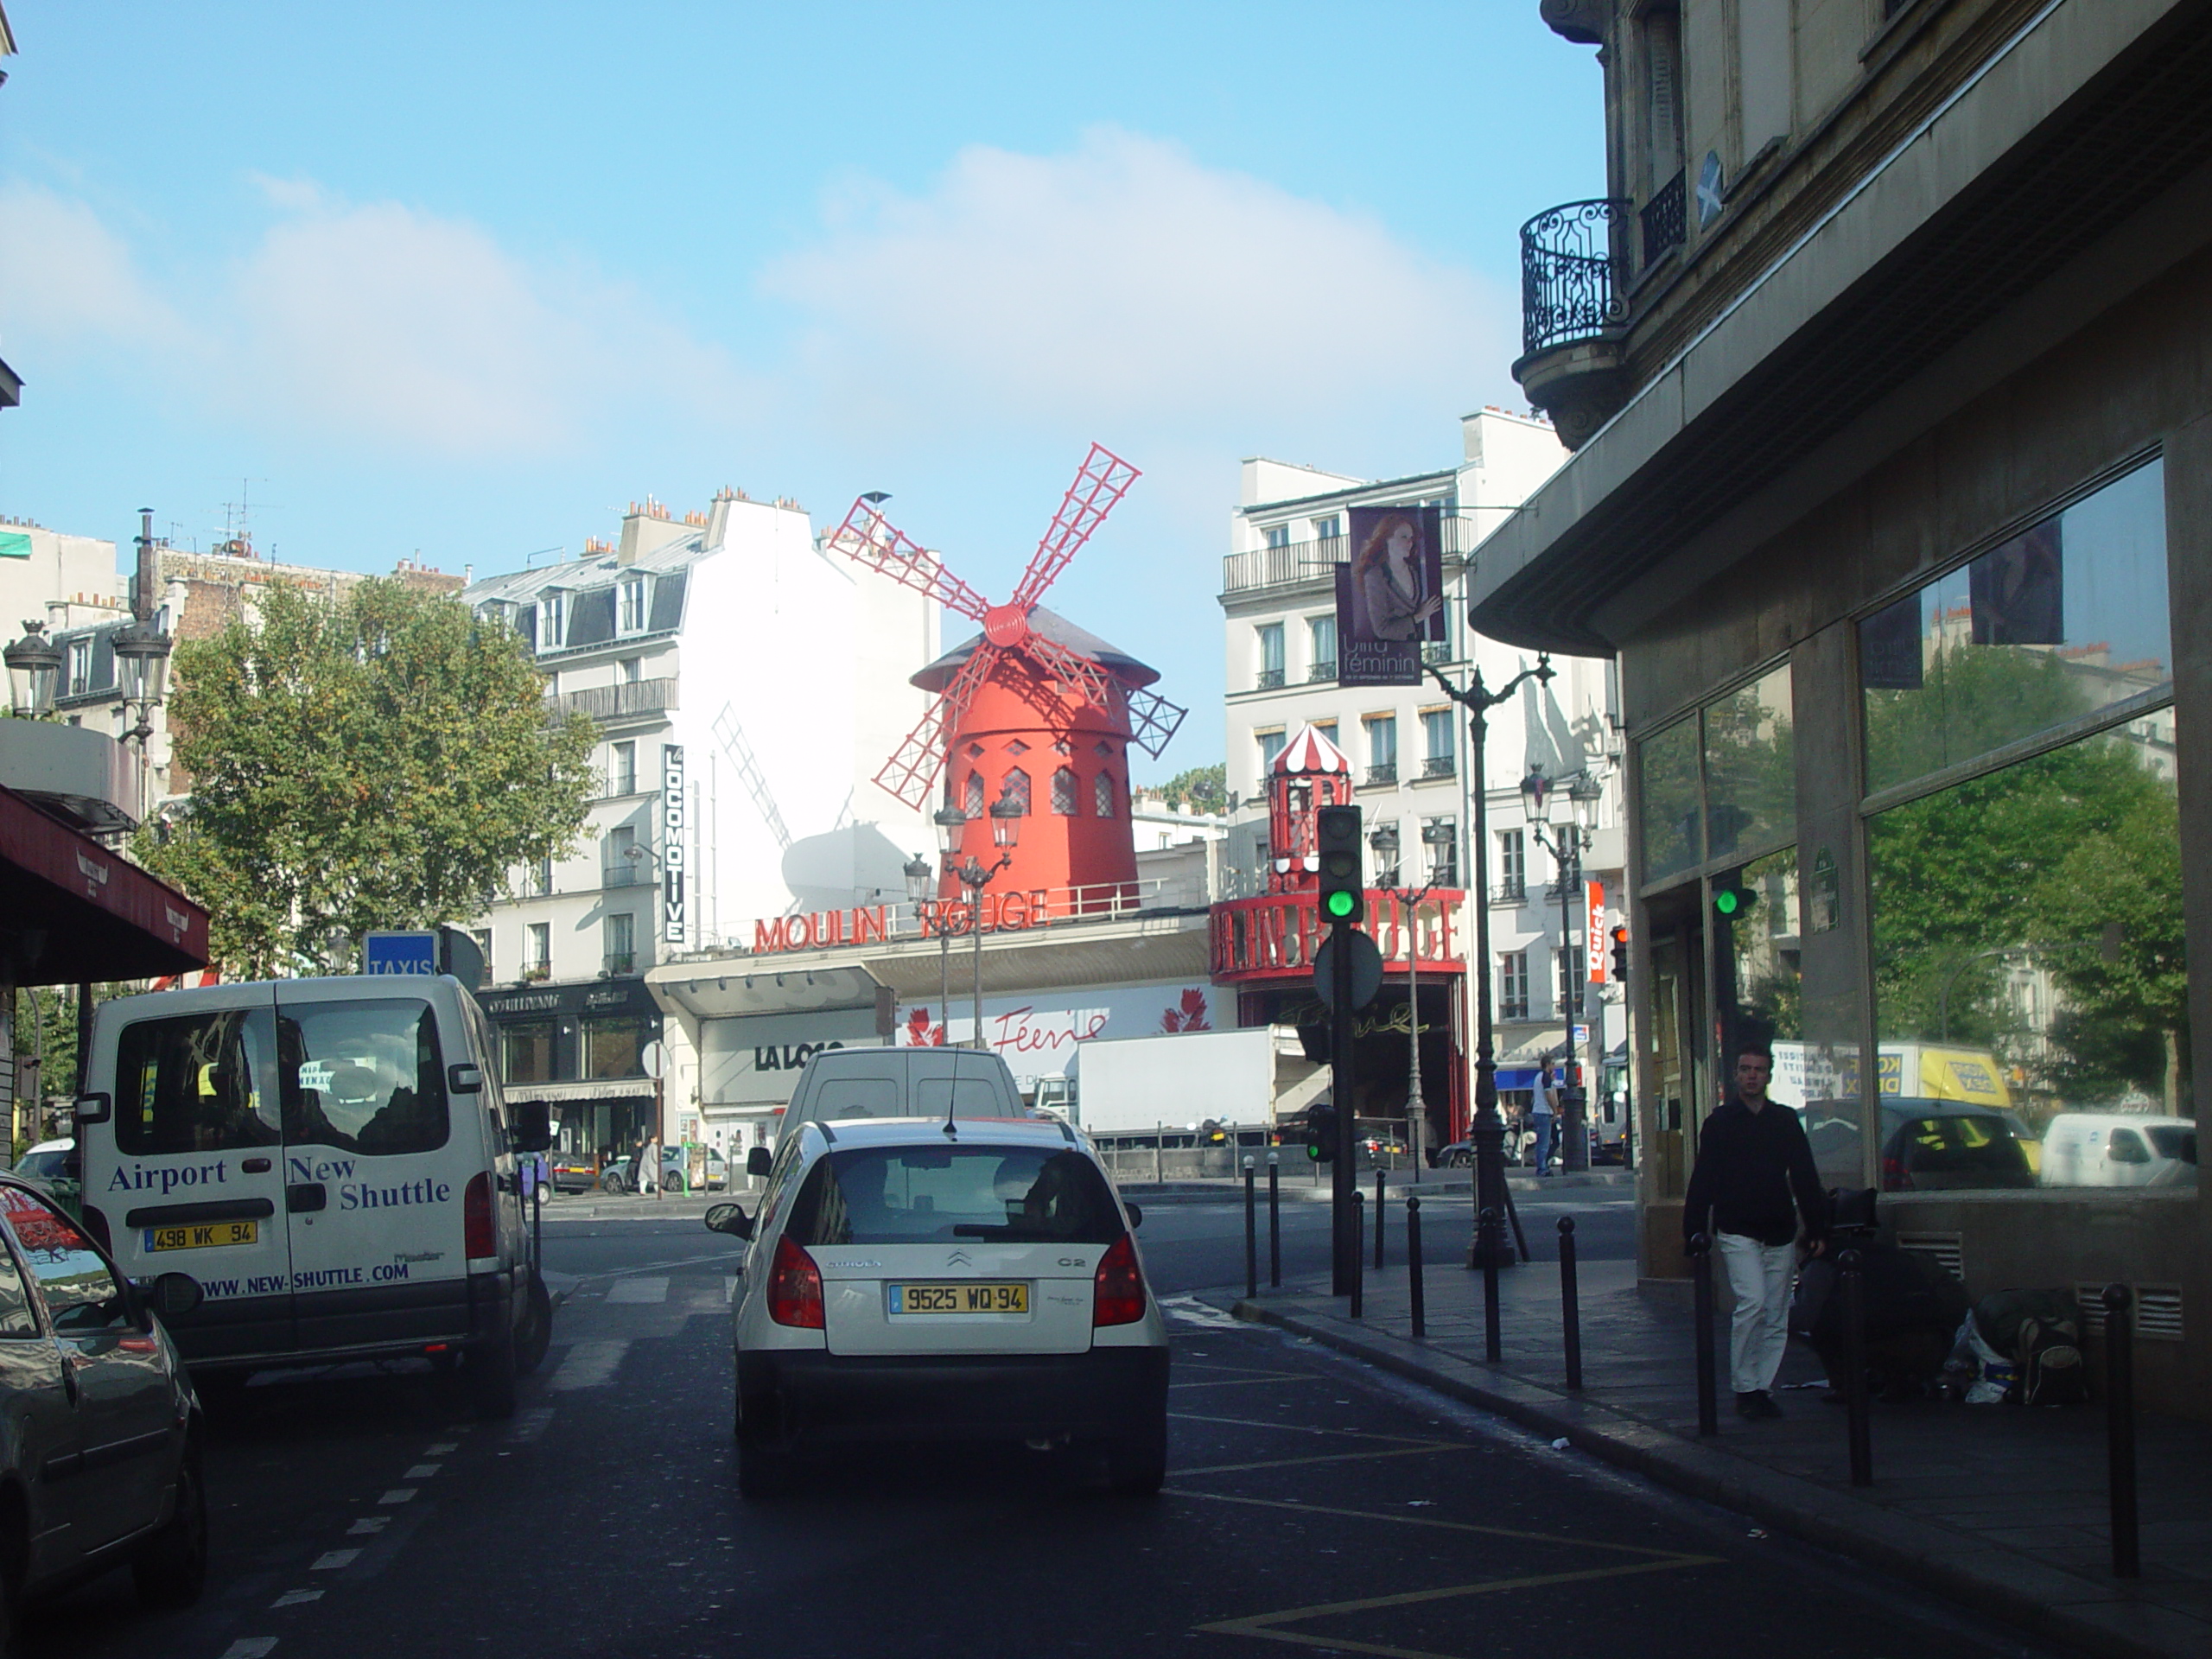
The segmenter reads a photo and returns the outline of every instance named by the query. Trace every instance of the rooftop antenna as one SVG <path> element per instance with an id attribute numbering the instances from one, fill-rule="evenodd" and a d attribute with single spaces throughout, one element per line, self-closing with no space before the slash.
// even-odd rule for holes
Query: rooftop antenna
<path id="1" fill-rule="evenodd" d="M 955 1049 L 952 1053 L 954 1063 L 953 1074 L 948 1088 L 947 1115 L 941 1131 L 948 1137 L 957 1139 L 957 1129 L 953 1116 L 959 1090 L 961 1051 Z M 949 1027 L 949 1010 L 946 1020 Z"/>

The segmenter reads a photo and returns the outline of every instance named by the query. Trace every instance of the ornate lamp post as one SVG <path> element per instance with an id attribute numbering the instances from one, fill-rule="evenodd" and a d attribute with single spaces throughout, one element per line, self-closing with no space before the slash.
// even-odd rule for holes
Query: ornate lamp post
<path id="1" fill-rule="evenodd" d="M 914 907 L 918 925 L 924 917 L 925 906 L 934 894 L 937 883 L 935 868 L 925 855 L 918 854 L 902 868 L 909 898 Z M 940 1020 L 944 1019 L 945 983 L 949 976 L 949 944 L 940 926 L 941 993 L 938 1012 Z"/>
<path id="2" fill-rule="evenodd" d="M 957 855 L 967 818 L 961 810 L 949 803 L 931 817 L 938 835 L 940 865 L 946 873 L 957 878 Z M 940 990 L 939 1017 L 944 1030 L 946 1042 L 950 1043 L 949 973 L 950 932 L 944 905 L 940 901 L 936 927 L 940 944 Z"/>
<path id="3" fill-rule="evenodd" d="M 46 637 L 44 623 L 26 620 L 23 636 L 1 651 L 10 677 L 13 708 L 20 716 L 42 717 L 53 711 L 61 656 L 60 650 Z"/>
<path id="4" fill-rule="evenodd" d="M 972 855 L 950 873 L 968 889 L 971 930 L 974 939 L 974 1047 L 985 1047 L 982 1018 L 982 969 L 981 900 L 982 890 L 1011 863 L 1019 839 L 1020 819 L 1027 814 L 1027 805 L 1005 791 L 988 809 L 995 845 L 1001 850 L 996 862 L 986 868 Z M 944 842 L 948 865 L 956 852 L 966 816 L 950 805 L 935 816 Z"/>
<path id="5" fill-rule="evenodd" d="M 1421 1079 L 1420 1046 L 1421 1024 L 1418 996 L 1419 905 L 1435 889 L 1435 873 L 1453 838 L 1452 831 L 1439 822 L 1425 823 L 1421 835 L 1424 853 L 1424 885 L 1389 888 L 1400 902 L 1408 938 L 1409 1038 L 1409 1075 L 1407 1111 L 1408 1154 L 1414 1180 L 1419 1182 L 1423 1164 L 1427 1123 Z M 1387 868 L 1401 880 L 1403 874 L 1397 861 L 1402 841 L 1395 825 L 1387 821 L 1369 836 L 1376 855 L 1378 870 Z"/>
<path id="6" fill-rule="evenodd" d="M 1575 932 L 1572 908 L 1580 885 L 1580 859 L 1592 840 L 1591 827 L 1602 791 L 1586 770 L 1574 776 L 1567 792 L 1573 810 L 1570 820 L 1554 823 L 1560 791 L 1541 769 L 1533 769 L 1521 785 L 1531 834 L 1553 855 L 1558 870 L 1561 917 L 1561 1005 L 1565 1042 L 1560 1077 L 1564 1106 L 1562 1167 L 1570 1170 L 1587 1169 L 1586 1088 L 1578 1088 L 1571 1082 L 1576 1064 L 1576 998 L 1580 977 L 1573 973 Z"/>
<path id="7" fill-rule="evenodd" d="M 1497 1109 L 1489 922 L 1486 742 L 1487 711 L 1510 697 L 1526 680 L 1546 683 L 1554 675 L 1546 653 L 1533 668 L 1524 670 L 1495 692 L 1487 690 L 1478 666 L 1466 687 L 1457 686 L 1433 664 L 1428 669 L 1445 695 L 1468 711 L 1471 741 L 1472 820 L 1470 834 L 1476 900 L 1473 974 L 1478 994 L 1474 1108 L 1470 1130 L 1477 1160 L 1477 1230 L 1469 1264 L 1478 1268 L 1491 1261 L 1506 1267 L 1516 1260 L 1504 1228 L 1507 1198 L 1503 1171 L 1504 1124 Z"/>
<path id="8" fill-rule="evenodd" d="M 139 751 L 140 818 L 147 817 L 151 808 L 149 744 L 154 731 L 150 722 L 150 710 L 163 701 L 172 641 L 151 620 L 139 620 L 118 631 L 112 641 L 119 685 L 126 705 L 136 705 L 136 723 L 124 734 L 126 741 L 134 741 Z"/>

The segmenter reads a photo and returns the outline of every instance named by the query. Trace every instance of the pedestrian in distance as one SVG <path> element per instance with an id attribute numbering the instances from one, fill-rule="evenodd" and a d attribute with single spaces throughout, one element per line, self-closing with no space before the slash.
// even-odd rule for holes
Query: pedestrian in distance
<path id="1" fill-rule="evenodd" d="M 1826 1201 L 1804 1130 L 1796 1112 L 1768 1099 L 1773 1054 L 1764 1044 L 1739 1043 L 1732 1093 L 1703 1122 L 1682 1223 L 1686 1242 L 1702 1231 L 1713 1240 L 1736 1301 L 1731 1332 L 1732 1383 L 1739 1415 L 1755 1420 L 1780 1416 L 1770 1390 L 1786 1347 L 1789 1301 L 1801 1231 L 1809 1255 L 1824 1254 L 1828 1218 Z"/>
<path id="2" fill-rule="evenodd" d="M 1562 1069 L 1555 1064 L 1548 1064 L 1541 1075 L 1531 1108 L 1531 1124 L 1535 1133 L 1534 1160 L 1538 1176 L 1548 1176 L 1562 1082 Z"/>

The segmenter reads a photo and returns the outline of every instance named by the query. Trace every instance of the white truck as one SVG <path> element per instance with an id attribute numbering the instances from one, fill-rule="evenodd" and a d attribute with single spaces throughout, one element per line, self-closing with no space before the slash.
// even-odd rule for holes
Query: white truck
<path id="1" fill-rule="evenodd" d="M 1081 1043 L 1068 1069 L 1074 1087 L 1069 1098 L 1039 1101 L 1093 1136 L 1149 1132 L 1159 1126 L 1187 1128 L 1210 1120 L 1226 1125 L 1261 1125 L 1271 1122 L 1276 1097 L 1277 1042 L 1270 1027 L 1256 1027 L 1230 1031 L 1173 1033 L 1128 1039 L 1094 1039 Z"/>

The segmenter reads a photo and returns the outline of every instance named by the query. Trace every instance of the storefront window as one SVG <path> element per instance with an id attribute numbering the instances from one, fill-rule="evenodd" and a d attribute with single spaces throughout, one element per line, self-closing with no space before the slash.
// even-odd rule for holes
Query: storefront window
<path id="1" fill-rule="evenodd" d="M 1703 709 L 1707 856 L 1718 857 L 1740 849 L 1753 849 L 1790 836 L 1794 823 L 1795 785 L 1790 670 L 1785 664 Z"/>
<path id="2" fill-rule="evenodd" d="M 583 1076 L 589 1078 L 634 1077 L 644 1075 L 643 1047 L 655 1037 L 652 1020 L 633 1016 L 590 1020 L 585 1023 Z"/>
<path id="3" fill-rule="evenodd" d="M 1698 722 L 1689 718 L 1644 739 L 1638 747 L 1642 842 L 1646 882 L 1656 882 L 1690 869 L 1703 860 L 1698 771 Z"/>
<path id="4" fill-rule="evenodd" d="M 1866 702 L 1866 788 L 1878 794 L 2088 718 L 2120 704 L 2153 705 L 2171 697 L 2162 463 L 2155 460 L 1859 623 L 1860 674 Z"/>
<path id="5" fill-rule="evenodd" d="M 503 1081 L 507 1084 L 550 1082 L 555 1079 L 556 1021 L 549 1020 L 505 1023 L 501 1027 L 504 1053 Z"/>

